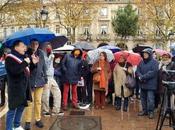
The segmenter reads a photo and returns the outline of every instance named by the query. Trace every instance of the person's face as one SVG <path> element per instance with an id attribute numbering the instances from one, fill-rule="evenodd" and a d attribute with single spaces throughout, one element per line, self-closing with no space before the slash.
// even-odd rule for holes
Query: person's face
<path id="1" fill-rule="evenodd" d="M 22 42 L 20 42 L 18 46 L 15 47 L 15 50 L 22 55 L 24 55 L 27 50 L 27 46 Z"/>
<path id="2" fill-rule="evenodd" d="M 37 50 L 39 46 L 39 45 L 38 41 L 35 41 L 31 43 L 31 47 L 34 51 L 38 51 Z"/>
<path id="3" fill-rule="evenodd" d="M 149 54 L 147 53 L 143 53 L 143 57 L 144 59 L 148 59 L 149 58 Z"/>
<path id="4" fill-rule="evenodd" d="M 105 57 L 103 53 L 100 53 L 100 60 L 105 60 Z"/>
<path id="5" fill-rule="evenodd" d="M 75 58 L 76 57 L 80 55 L 80 50 L 75 50 L 74 53 Z"/>
<path id="6" fill-rule="evenodd" d="M 168 55 L 163 55 L 162 57 L 162 61 L 168 61 L 170 59 Z"/>

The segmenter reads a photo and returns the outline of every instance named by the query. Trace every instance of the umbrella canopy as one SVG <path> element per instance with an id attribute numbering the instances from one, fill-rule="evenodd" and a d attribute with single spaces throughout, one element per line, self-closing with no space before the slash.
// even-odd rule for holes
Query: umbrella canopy
<path id="1" fill-rule="evenodd" d="M 54 38 L 49 41 L 51 44 L 53 49 L 54 49 L 64 46 L 68 40 L 69 39 L 65 36 L 60 34 L 61 35 L 58 35 Z"/>
<path id="2" fill-rule="evenodd" d="M 54 51 L 70 51 L 74 50 L 75 47 L 74 46 L 65 44 L 64 46 L 54 49 Z"/>
<path id="3" fill-rule="evenodd" d="M 3 43 L 5 43 L 6 46 L 10 47 L 12 46 L 14 41 L 19 40 L 23 41 L 26 45 L 29 45 L 31 40 L 34 39 L 36 39 L 40 42 L 38 43 L 43 43 L 48 41 L 54 38 L 55 38 L 55 34 L 48 30 L 43 28 L 27 28 L 27 29 L 20 31 L 14 33 L 8 37 L 6 37 L 8 38 L 4 40 Z"/>
<path id="4" fill-rule="evenodd" d="M 164 50 L 160 49 L 156 49 L 154 50 L 157 55 L 162 56 L 163 54 L 167 54 L 168 52 Z"/>
<path id="5" fill-rule="evenodd" d="M 92 50 L 96 48 L 92 45 L 93 44 L 85 41 L 81 42 L 76 42 L 73 46 L 80 48 L 84 50 Z"/>
<path id="6" fill-rule="evenodd" d="M 101 43 L 96 47 L 98 48 L 103 46 L 110 45 L 107 43 Z"/>
<path id="7" fill-rule="evenodd" d="M 106 45 L 104 46 L 98 47 L 102 49 L 107 49 L 113 51 L 111 52 L 115 53 L 119 51 L 120 51 L 122 50 L 118 47 L 111 45 Z"/>
<path id="8" fill-rule="evenodd" d="M 128 63 L 131 63 L 133 65 L 139 65 L 139 64 L 142 59 L 140 55 L 141 54 L 135 53 L 134 53 L 126 51 L 121 51 L 114 54 L 114 55 L 116 62 L 118 62 L 121 56 L 125 56 L 124 57 Z"/>
<path id="9" fill-rule="evenodd" d="M 133 51 L 133 52 L 142 54 L 141 53 L 142 51 L 147 48 L 151 48 L 152 50 L 152 47 L 145 45 L 138 45 L 132 49 Z"/>
<path id="10" fill-rule="evenodd" d="M 91 64 L 95 63 L 95 62 L 99 57 L 101 52 L 106 52 L 108 61 L 111 62 L 114 58 L 114 56 L 111 50 L 96 48 L 98 49 L 92 50 L 87 52 L 87 60 L 89 64 Z"/>

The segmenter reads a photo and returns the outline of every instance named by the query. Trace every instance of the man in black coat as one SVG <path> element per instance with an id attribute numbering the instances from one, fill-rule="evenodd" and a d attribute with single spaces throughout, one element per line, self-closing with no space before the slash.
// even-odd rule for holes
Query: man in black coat
<path id="1" fill-rule="evenodd" d="M 8 101 L 9 111 L 7 112 L 6 123 L 6 130 L 12 130 L 14 127 L 14 130 L 22 130 L 24 129 L 20 126 L 20 122 L 23 111 L 25 106 L 27 106 L 27 100 L 32 100 L 29 86 L 29 79 L 30 71 L 29 69 L 30 59 L 25 57 L 26 45 L 21 41 L 15 41 L 12 47 L 12 51 L 11 54 L 8 54 L 6 59 L 5 61 L 5 65 L 7 73 L 8 87 Z M 33 60 L 34 63 L 38 61 L 34 60 Z"/>

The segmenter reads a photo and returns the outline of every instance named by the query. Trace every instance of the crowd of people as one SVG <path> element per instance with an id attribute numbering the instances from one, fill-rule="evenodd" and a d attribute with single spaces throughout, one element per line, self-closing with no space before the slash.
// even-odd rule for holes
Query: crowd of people
<path id="1" fill-rule="evenodd" d="M 80 48 L 75 48 L 71 53 L 63 54 L 54 54 L 50 42 L 46 43 L 40 49 L 38 39 L 32 39 L 30 46 L 27 47 L 22 41 L 15 41 L 11 49 L 11 52 L 5 56 L 5 67 L 7 72 L 8 100 L 9 111 L 7 112 L 6 121 L 6 130 L 31 130 L 32 115 L 34 112 L 35 125 L 39 128 L 43 128 L 44 124 L 41 119 L 41 115 L 48 116 L 55 116 L 53 115 L 63 116 L 65 111 L 67 111 L 70 107 L 74 109 L 79 109 L 90 105 L 97 109 L 105 109 L 106 103 L 106 98 L 108 98 L 108 103 L 112 103 L 113 97 L 112 99 L 113 92 L 115 96 L 114 105 L 116 110 L 118 111 L 122 109 L 124 112 L 128 112 L 129 103 L 130 99 L 136 94 L 137 98 L 139 91 L 142 109 L 138 114 L 138 116 L 147 116 L 151 119 L 154 118 L 154 112 L 161 102 L 165 87 L 162 82 L 163 80 L 170 81 L 175 81 L 175 75 L 169 77 L 165 70 L 175 70 L 175 65 L 172 59 L 172 55 L 168 52 L 163 54 L 159 62 L 153 55 L 154 51 L 149 48 L 145 49 L 140 53 L 142 60 L 135 70 L 133 64 L 128 62 L 125 56 L 122 52 L 117 63 L 114 59 L 112 62 L 108 62 L 107 55 L 105 52 L 101 52 L 98 58 L 94 64 L 88 64 L 87 59 L 87 53 Z M 20 124 L 22 117 L 23 114 L 25 124 L 24 129 Z M 52 105 L 50 105 L 50 95 L 52 95 L 53 100 Z"/>

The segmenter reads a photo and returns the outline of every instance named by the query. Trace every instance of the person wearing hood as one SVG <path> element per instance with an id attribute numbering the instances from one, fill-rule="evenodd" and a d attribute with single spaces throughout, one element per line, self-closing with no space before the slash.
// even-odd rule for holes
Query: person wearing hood
<path id="1" fill-rule="evenodd" d="M 151 119 L 154 118 L 155 99 L 155 93 L 157 89 L 157 85 L 158 71 L 158 61 L 153 58 L 153 53 L 152 49 L 147 48 L 142 51 L 143 62 L 142 60 L 140 64 L 139 64 L 137 69 L 136 71 L 136 75 L 139 80 L 139 86 L 141 89 L 141 98 L 142 110 L 143 111 L 139 112 L 138 116 L 142 116 L 149 115 L 150 120 Z"/>
<path id="2" fill-rule="evenodd" d="M 70 85 L 72 86 L 72 104 L 73 108 L 74 108 L 78 109 L 77 100 L 78 100 L 77 97 L 77 84 L 80 79 L 81 79 L 81 75 L 79 71 L 80 71 L 80 65 L 82 61 L 81 56 L 82 58 L 82 50 L 78 48 L 76 48 L 70 53 L 72 54 L 66 54 L 63 59 L 62 62 L 62 67 L 64 79 L 64 83 L 63 98 L 63 110 L 67 110 L 68 100 L 67 102 L 68 98 L 68 94 Z"/>

